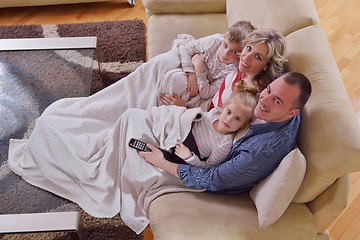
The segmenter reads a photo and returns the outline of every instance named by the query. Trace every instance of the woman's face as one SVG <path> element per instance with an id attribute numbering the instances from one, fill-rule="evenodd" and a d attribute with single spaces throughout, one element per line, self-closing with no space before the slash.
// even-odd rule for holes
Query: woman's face
<path id="1" fill-rule="evenodd" d="M 266 57 L 268 54 L 268 46 L 264 43 L 260 43 L 256 44 L 247 44 L 242 51 L 240 55 L 240 59 L 239 66 L 238 68 L 240 72 L 249 74 L 253 75 L 257 75 L 259 73 L 263 70 L 268 68 L 267 67 L 268 60 Z"/>

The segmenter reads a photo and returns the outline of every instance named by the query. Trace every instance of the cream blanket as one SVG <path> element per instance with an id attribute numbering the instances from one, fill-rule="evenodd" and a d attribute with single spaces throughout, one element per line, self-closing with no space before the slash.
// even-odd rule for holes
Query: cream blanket
<path id="1" fill-rule="evenodd" d="M 167 149 L 175 145 L 178 140 L 183 141 L 189 133 L 192 123 L 201 110 L 197 108 L 188 110 L 186 108 L 161 106 L 152 108 L 151 111 L 137 109 L 130 109 L 120 116 L 111 130 L 104 131 L 87 126 L 87 118 L 75 122 L 73 118 L 68 119 L 61 114 L 44 115 L 37 120 L 35 128 L 29 140 L 11 140 L 9 156 L 9 165 L 14 172 L 24 178 L 27 182 L 52 192 L 76 203 L 91 215 L 98 217 L 111 217 L 120 211 L 120 216 L 127 225 L 137 233 L 141 233 L 148 223 L 147 212 L 150 202 L 158 196 L 167 192 L 188 191 L 203 191 L 199 189 L 189 189 L 177 178 L 154 167 L 139 156 L 136 151 L 128 146 L 129 140 L 134 137 Z"/>
<path id="2" fill-rule="evenodd" d="M 190 130 L 191 123 L 201 111 L 199 108 L 189 110 L 178 107 L 153 107 L 158 105 L 158 97 L 161 90 L 161 85 L 166 72 L 177 67 L 179 63 L 177 52 L 175 48 L 171 51 L 160 55 L 141 66 L 135 71 L 123 79 L 103 90 L 89 97 L 64 99 L 58 101 L 49 106 L 37 120 L 33 131 L 29 139 L 16 140 L 12 139 L 9 150 L 9 166 L 17 174 L 30 183 L 68 199 L 76 203 L 91 215 L 98 217 L 111 217 L 120 212 L 121 217 L 126 224 L 138 234 L 148 225 L 147 210 L 150 202 L 158 196 L 167 192 L 186 191 L 203 191 L 199 189 L 190 189 L 185 187 L 180 180 L 163 172 L 149 164 L 137 154 L 136 150 L 128 148 L 128 142 L 132 137 L 137 138 L 164 148 L 172 147 L 179 140 L 184 140 Z"/>

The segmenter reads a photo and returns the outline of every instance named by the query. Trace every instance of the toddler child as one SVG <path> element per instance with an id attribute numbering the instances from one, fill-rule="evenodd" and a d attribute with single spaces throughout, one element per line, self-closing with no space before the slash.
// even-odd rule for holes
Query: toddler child
<path id="1" fill-rule="evenodd" d="M 195 141 L 198 151 L 198 156 L 182 143 L 178 143 L 175 148 L 175 153 L 187 163 L 199 167 L 207 167 L 219 164 L 227 155 L 232 147 L 234 138 L 238 131 L 245 132 L 247 131 L 253 119 L 253 112 L 257 102 L 255 96 L 258 93 L 257 88 L 251 87 L 247 87 L 245 81 L 240 81 L 237 85 L 235 90 L 222 108 L 214 108 L 205 114 L 202 121 L 194 122 L 191 133 Z"/>

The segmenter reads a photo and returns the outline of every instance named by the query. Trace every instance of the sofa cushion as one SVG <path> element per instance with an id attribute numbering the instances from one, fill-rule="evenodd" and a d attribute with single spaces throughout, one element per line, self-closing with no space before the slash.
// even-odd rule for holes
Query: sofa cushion
<path id="1" fill-rule="evenodd" d="M 238 195 L 228 195 L 205 193 L 178 192 L 161 195 L 150 204 L 149 217 L 155 240 L 181 240 L 185 239 L 189 240 L 216 239 L 264 239 L 268 240 L 293 239 L 295 235 L 297 239 L 315 239 L 317 234 L 316 230 L 313 223 L 313 215 L 305 204 L 299 204 L 291 203 L 285 212 L 278 221 L 266 228 L 260 228 L 258 222 L 257 211 L 252 200 L 247 193 Z"/>
<path id="2" fill-rule="evenodd" d="M 261 27 L 270 27 L 276 29 L 285 36 L 294 31 L 314 24 L 318 24 L 319 20 L 314 5 L 313 0 L 289 1 L 285 0 L 280 1 L 278 0 L 270 0 L 262 1 L 256 5 L 253 0 L 227 0 L 226 7 L 228 22 L 229 26 L 240 20 L 250 20 L 254 26 Z"/>
<path id="3" fill-rule="evenodd" d="M 350 179 L 349 174 L 346 174 L 336 180 L 333 184 L 317 197 L 312 201 L 306 204 L 309 209 L 312 213 L 314 218 L 314 223 L 318 233 L 326 231 L 326 230 L 344 210 L 348 203 L 348 199 L 350 183 Z"/>
<path id="4" fill-rule="evenodd" d="M 177 38 L 177 35 L 185 33 L 197 38 L 216 33 L 225 33 L 227 29 L 226 13 L 211 13 L 207 14 L 158 14 L 150 16 L 148 23 L 148 60 L 159 54 L 170 50 L 172 41 Z M 166 31 L 166 34 L 160 34 L 165 31 Z M 188 28 L 191 24 L 192 28 Z"/>
<path id="5" fill-rule="evenodd" d="M 170 14 L 187 13 L 195 14 L 202 13 L 225 13 L 226 9 L 226 0 L 163 0 L 159 1 L 149 0 L 142 0 L 143 5 L 146 9 L 147 16 L 150 16 L 154 14 L 161 14 L 172 13 Z"/>
<path id="6" fill-rule="evenodd" d="M 95 2 L 108 1 L 112 1 L 110 0 L 29 0 L 25 1 L 21 0 L 2 0 L 4 1 L 0 1 L 0 6 L 1 8 L 8 7 L 14 7 L 33 6 L 50 5 L 63 4 L 84 3 L 89 2 Z"/>
<path id="7" fill-rule="evenodd" d="M 302 124 L 300 130 L 298 145 L 307 160 L 307 170 L 302 184 L 294 199 L 295 202 L 309 202 L 315 198 L 332 184 L 336 179 L 345 174 L 351 172 L 360 171 L 360 128 L 359 123 L 350 102 L 335 61 L 327 41 L 326 35 L 319 26 L 311 26 L 295 32 L 289 35 L 285 38 L 287 46 L 288 60 L 288 66 L 289 70 L 302 72 L 311 80 L 313 91 L 311 96 L 302 113 Z"/>
<path id="8" fill-rule="evenodd" d="M 287 155 L 273 173 L 257 184 L 254 187 L 250 192 L 250 195 L 256 206 L 258 213 L 258 218 L 260 227 L 265 228 L 277 221 L 285 211 L 293 199 L 304 177 L 306 169 L 306 162 L 305 158 L 298 148 L 296 148 Z"/>

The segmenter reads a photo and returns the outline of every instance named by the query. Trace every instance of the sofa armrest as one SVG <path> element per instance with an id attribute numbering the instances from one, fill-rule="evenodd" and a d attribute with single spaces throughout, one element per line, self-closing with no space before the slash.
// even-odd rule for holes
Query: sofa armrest
<path id="1" fill-rule="evenodd" d="M 165 14 L 172 13 L 170 14 L 183 13 L 226 13 L 226 0 L 141 0 L 145 8 L 147 16 L 149 17 L 154 14 Z"/>
<path id="2" fill-rule="evenodd" d="M 329 225 L 334 221 L 347 206 L 347 199 L 349 191 L 349 175 L 347 174 L 339 178 L 328 188 L 316 198 L 312 201 L 306 204 L 314 216 L 314 220 L 317 231 L 320 233 L 324 232 Z"/>

